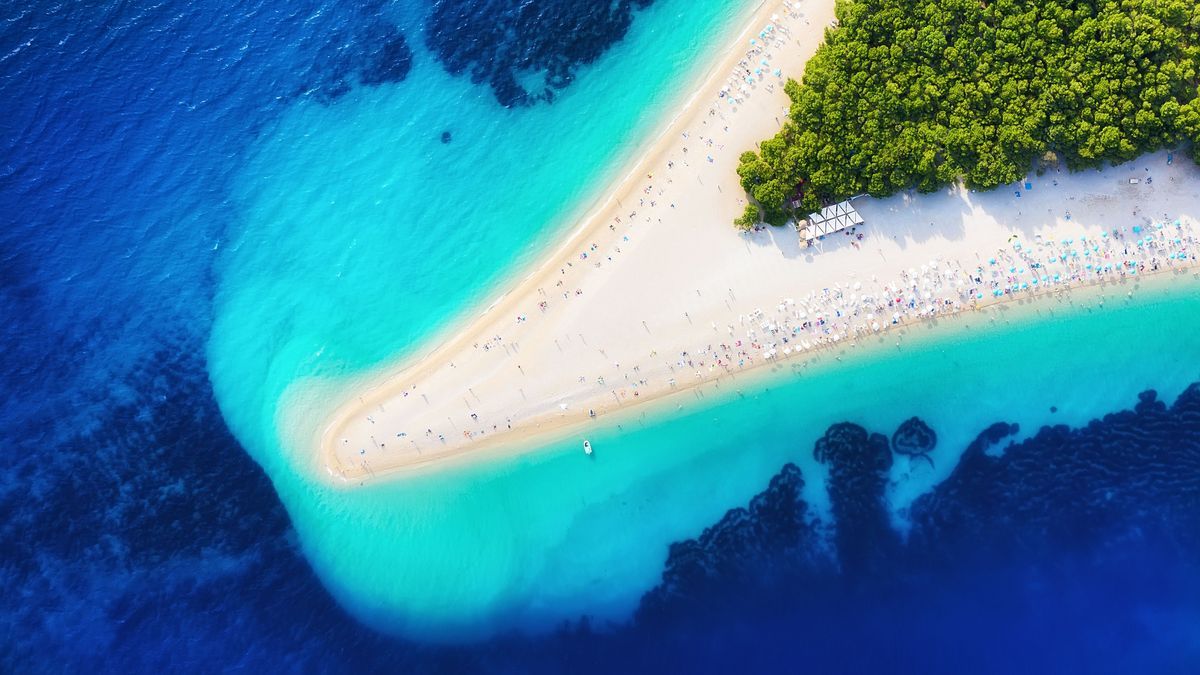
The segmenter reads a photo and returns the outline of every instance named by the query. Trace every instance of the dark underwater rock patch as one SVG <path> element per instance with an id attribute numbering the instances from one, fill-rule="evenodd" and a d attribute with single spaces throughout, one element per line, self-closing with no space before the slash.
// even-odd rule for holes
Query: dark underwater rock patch
<path id="1" fill-rule="evenodd" d="M 937 435 L 923 423 L 906 422 L 891 440 L 852 423 L 833 424 L 814 446 L 814 458 L 828 466 L 832 537 L 828 549 L 809 520 L 808 505 L 802 500 L 769 500 L 774 509 L 735 509 L 696 539 L 671 545 L 661 585 L 643 596 L 642 610 L 649 615 L 666 615 L 674 607 L 698 607 L 715 600 L 704 590 L 738 584 L 760 567 L 779 577 L 778 567 L 790 566 L 792 579 L 805 589 L 827 588 L 832 567 L 842 586 L 894 589 L 918 579 L 971 569 L 977 563 L 1036 567 L 1064 556 L 1136 555 L 1140 549 L 1170 550 L 1186 565 L 1200 565 L 1200 383 L 1195 383 L 1167 407 L 1152 390 L 1141 393 L 1133 409 L 1108 414 L 1080 428 L 1047 425 L 1031 438 L 1008 445 L 998 457 L 986 451 L 1019 431 L 1017 425 L 999 422 L 988 427 L 967 447 L 950 476 L 914 502 L 909 512 L 911 529 L 903 542 L 892 527 L 885 501 L 886 477 L 896 446 L 907 454 L 933 447 Z M 810 550 L 789 549 L 782 555 L 765 533 L 779 523 L 805 523 L 805 536 L 795 539 Z M 779 492 L 779 485 L 804 484 L 797 468 L 790 463 L 751 504 Z"/>
<path id="2" fill-rule="evenodd" d="M 626 35 L 632 23 L 634 11 L 651 6 L 654 0 L 614 0 L 603 2 L 560 0 L 437 0 L 425 24 L 425 42 L 447 71 L 454 75 L 467 74 L 473 83 L 489 86 L 498 102 L 506 107 L 531 105 L 539 101 L 553 101 L 554 93 L 570 85 L 579 67 L 591 63 Z M 517 80 L 520 73 L 541 73 L 540 85 L 529 90 Z"/>
<path id="3" fill-rule="evenodd" d="M 359 86 L 373 87 L 405 80 L 411 71 L 414 53 L 403 33 L 386 19 L 369 15 L 358 21 L 347 22 L 332 33 L 318 51 L 308 77 L 297 94 L 310 96 L 329 105 Z"/>
<path id="4" fill-rule="evenodd" d="M 203 345 L 176 343 L 144 356 L 133 370 L 95 390 L 82 392 L 72 401 L 74 408 L 29 421 L 28 433 L 14 439 L 9 477 L 0 493 L 0 537 L 0 598 L 0 622 L 23 636 L 10 654 L 0 647 L 0 672 L 29 672 L 27 667 L 5 667 L 26 662 L 44 664 L 49 652 L 58 667 L 78 671 L 102 652 L 110 669 L 136 673 L 150 663 L 171 663 L 174 650 L 208 627 L 197 617 L 251 615 L 266 607 L 258 602 L 236 608 L 250 589 L 271 584 L 275 568 L 315 590 L 321 588 L 290 542 L 290 522 L 264 474 L 230 435 L 213 398 L 202 357 Z M 318 593 L 313 601 L 331 609 L 332 601 Z M 66 430 L 64 437 L 38 431 Z M 46 623 L 47 611 L 60 618 Z M 88 411 L 99 411 L 97 419 L 88 419 Z M 63 430 L 64 418 L 75 427 Z"/>
<path id="5" fill-rule="evenodd" d="M 897 536 L 890 527 L 888 511 L 882 497 L 893 460 L 887 438 L 881 434 L 869 432 L 857 424 L 842 423 L 831 426 L 815 444 L 813 455 L 820 463 L 829 465 L 828 487 L 834 522 L 834 537 L 837 561 L 848 577 L 858 577 L 875 565 L 882 564 Z"/>
<path id="6" fill-rule="evenodd" d="M 892 452 L 912 458 L 922 457 L 932 463 L 928 453 L 934 450 L 937 444 L 937 434 L 923 420 L 914 416 L 901 424 L 893 434 L 891 441 Z"/>
<path id="7" fill-rule="evenodd" d="M 1000 457 L 991 457 L 973 443 L 949 477 L 933 491 L 919 498 L 911 507 L 912 546 L 945 559 L 953 557 L 953 548 L 969 542 L 998 556 L 1049 548 L 1090 549 L 1130 537 L 1163 540 L 1189 556 L 1200 557 L 1200 384 L 1192 384 L 1169 409 L 1153 391 L 1142 392 L 1134 409 L 1108 414 L 1079 429 L 1060 425 L 1043 427 L 1034 437 L 1008 447 Z"/>
<path id="8" fill-rule="evenodd" d="M 727 589 L 738 589 L 750 585 L 762 588 L 815 562 L 813 555 L 817 545 L 817 535 L 802 495 L 804 480 L 798 467 L 789 463 L 771 480 L 767 489 L 752 499 L 748 507 L 731 509 L 714 525 L 706 529 L 698 538 L 672 544 L 661 584 L 644 596 L 638 616 L 643 620 L 667 613 L 676 613 L 693 598 Z"/>
<path id="9" fill-rule="evenodd" d="M 157 563 L 171 556 L 194 555 L 220 550 L 241 551 L 259 544 L 262 531 L 286 532 L 289 522 L 263 474 L 230 435 L 212 397 L 202 360 L 190 349 L 167 348 L 145 356 L 124 385 L 115 383 L 113 391 L 88 392 L 78 403 L 105 410 L 105 417 L 58 444 L 52 462 L 63 467 L 56 482 L 40 483 L 35 493 L 0 495 L 0 510 L 15 516 L 0 522 L 0 534 L 9 544 L 5 558 L 19 569 L 33 570 L 37 555 L 73 557 L 87 550 L 104 548 L 123 567 Z M 13 468 L 32 477 L 50 468 L 21 465 Z"/>
<path id="10" fill-rule="evenodd" d="M 369 54 L 367 61 L 360 69 L 359 78 L 362 85 L 375 86 L 387 83 L 404 81 L 411 69 L 413 53 L 404 36 L 395 27 L 387 27 L 376 51 Z"/>

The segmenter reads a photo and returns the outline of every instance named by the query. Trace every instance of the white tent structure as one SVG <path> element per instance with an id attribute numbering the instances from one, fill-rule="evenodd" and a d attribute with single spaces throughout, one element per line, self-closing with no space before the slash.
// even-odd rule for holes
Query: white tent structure
<path id="1" fill-rule="evenodd" d="M 848 200 L 824 208 L 798 224 L 797 229 L 803 241 L 810 244 L 817 238 L 844 229 L 863 224 L 864 220 Z"/>

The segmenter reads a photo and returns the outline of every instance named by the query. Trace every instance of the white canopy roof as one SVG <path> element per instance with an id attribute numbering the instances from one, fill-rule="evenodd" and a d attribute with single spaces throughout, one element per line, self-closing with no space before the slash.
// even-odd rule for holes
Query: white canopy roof
<path id="1" fill-rule="evenodd" d="M 864 220 L 848 201 L 844 201 L 824 208 L 817 213 L 812 214 L 799 228 L 801 235 L 804 239 L 809 240 L 847 228 L 862 224 Z"/>

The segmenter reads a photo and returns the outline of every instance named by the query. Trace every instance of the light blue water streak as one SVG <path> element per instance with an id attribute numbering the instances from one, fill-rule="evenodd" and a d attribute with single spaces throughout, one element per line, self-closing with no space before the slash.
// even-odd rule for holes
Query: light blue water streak
<path id="1" fill-rule="evenodd" d="M 582 614 L 621 619 L 659 576 L 669 542 L 690 537 L 759 490 L 784 461 L 797 461 L 809 479 L 809 499 L 822 509 L 822 470 L 811 461 L 812 443 L 830 423 L 849 420 L 886 430 L 913 413 L 932 423 L 942 440 L 934 471 L 897 465 L 893 495 L 898 508 L 951 468 L 955 453 L 984 426 L 998 420 L 1040 425 L 1053 404 L 1062 411 L 1056 421 L 1081 422 L 1096 411 L 1127 406 L 1139 389 L 1157 387 L 1170 397 L 1198 374 L 1177 366 L 1200 353 L 1200 331 L 1103 363 L 1127 376 L 1095 388 L 1079 387 L 1080 374 L 1147 334 L 1174 328 L 1172 316 L 1200 316 L 1192 298 L 1133 303 L 1123 310 L 1061 309 L 1054 318 L 954 331 L 898 353 L 865 350 L 837 369 L 815 364 L 796 379 L 746 385 L 743 398 L 716 400 L 594 431 L 598 459 L 588 462 L 574 441 L 449 472 L 344 492 L 309 479 L 312 433 L 347 383 L 373 365 L 395 358 L 487 295 L 501 277 L 531 259 L 570 219 L 660 118 L 711 39 L 743 9 L 716 3 L 703 7 L 667 0 L 645 14 L 624 43 L 581 76 L 554 105 L 509 111 L 496 108 L 489 92 L 445 75 L 420 51 L 411 77 L 399 85 L 355 91 L 331 107 L 302 102 L 266 134 L 235 195 L 243 227 L 222 245 L 217 313 L 208 354 L 214 389 L 230 427 L 269 473 L 294 522 L 306 554 L 337 597 L 358 615 L 385 629 L 435 639 L 457 639 L 511 629 L 543 629 Z M 448 146 L 438 140 L 443 129 L 455 135 Z"/>
<path id="2" fill-rule="evenodd" d="M 327 557 L 325 537 L 358 530 L 344 524 L 363 515 L 323 513 L 344 508 L 336 498 L 307 483 L 299 443 L 281 444 L 281 438 L 305 438 L 304 423 L 322 417 L 338 386 L 330 384 L 323 399 L 293 406 L 313 413 L 299 424 L 282 414 L 281 400 L 309 377 L 339 378 L 342 386 L 371 366 L 394 359 L 469 309 L 484 302 L 504 276 L 524 266 L 578 216 L 652 131 L 694 87 L 701 69 L 716 56 L 706 51 L 725 31 L 745 20 L 753 6 L 725 0 L 700 3 L 663 0 L 639 15 L 626 39 L 590 66 L 552 104 L 509 110 L 497 106 L 489 89 L 446 74 L 424 49 L 417 49 L 412 72 L 402 84 L 355 90 L 328 107 L 303 98 L 272 127 L 266 128 L 235 189 L 232 201 L 240 225 L 220 244 L 214 326 L 207 356 L 214 390 L 230 428 L 271 476 L 319 572 L 336 587 L 358 576 L 347 560 Z M 485 625 L 488 619 L 508 613 L 516 588 L 488 583 L 443 584 L 457 568 L 451 561 L 456 537 L 447 544 L 428 537 L 411 559 L 429 561 L 413 583 L 439 583 L 438 594 L 463 595 L 439 608 L 429 605 L 405 615 L 409 626 Z M 419 509 L 402 515 L 406 524 L 391 523 L 374 542 L 389 547 L 404 543 L 404 528 L 420 528 Z M 364 610 L 372 601 L 348 586 L 341 596 Z M 380 596 L 381 610 L 394 615 L 394 598 Z M 463 607 L 479 607 L 478 617 L 464 623 Z M 452 143 L 441 143 L 442 131 L 452 132 Z M 546 611 L 560 617 L 567 604 Z"/>

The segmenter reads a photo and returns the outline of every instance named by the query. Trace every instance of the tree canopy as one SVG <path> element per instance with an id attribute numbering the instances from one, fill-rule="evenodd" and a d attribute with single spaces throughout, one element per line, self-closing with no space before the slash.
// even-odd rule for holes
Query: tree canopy
<path id="1" fill-rule="evenodd" d="M 838 27 L 826 30 L 825 41 L 807 66 L 801 84 L 789 79 L 785 89 L 792 102 L 789 117 L 778 135 L 761 143 L 758 152 L 743 153 L 738 171 L 743 187 L 759 203 L 768 222 L 783 223 L 799 198 L 798 214 L 810 213 L 826 203 L 865 193 L 881 197 L 909 187 L 928 192 L 960 179 L 972 188 L 990 188 L 1021 179 L 1036 159 L 1052 152 L 1072 169 L 1130 160 L 1145 152 L 1200 140 L 1200 102 L 1198 95 L 1200 8 L 1191 0 L 844 0 L 837 5 Z"/>

